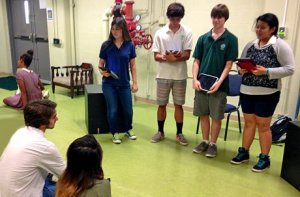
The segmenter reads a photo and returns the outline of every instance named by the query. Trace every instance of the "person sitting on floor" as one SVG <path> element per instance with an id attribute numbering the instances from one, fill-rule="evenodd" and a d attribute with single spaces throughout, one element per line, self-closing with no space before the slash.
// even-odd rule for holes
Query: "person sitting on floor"
<path id="1" fill-rule="evenodd" d="M 46 129 L 53 129 L 58 118 L 55 109 L 57 104 L 49 100 L 40 100 L 29 103 L 24 109 L 24 113 L 25 127 L 21 128 L 14 133 L 0 158 L 0 197 L 35 197 L 39 196 L 48 197 L 55 197 L 55 183 L 49 180 L 49 173 L 59 177 L 65 169 L 65 164 L 55 145 L 50 141 L 45 138 Z"/>
<path id="2" fill-rule="evenodd" d="M 20 108 L 24 109 L 24 108 L 28 102 L 35 100 L 41 100 L 43 97 L 42 90 L 44 90 L 44 87 L 42 83 L 39 78 L 39 75 L 37 74 L 33 71 L 28 69 L 32 61 L 33 57 L 33 50 L 28 50 L 27 52 L 21 55 L 18 61 L 18 68 L 16 73 L 16 77 L 20 92 L 15 95 L 6 98 L 2 101 L 7 105 L 16 108 Z"/>
<path id="3" fill-rule="evenodd" d="M 88 197 L 92 196 L 103 197 L 111 197 L 111 190 L 110 183 L 108 179 L 104 179 L 104 175 L 102 167 L 102 158 L 103 152 L 101 147 L 93 135 L 86 135 L 82 137 L 77 139 L 71 143 L 68 149 L 67 154 L 67 167 L 65 171 L 61 177 L 58 182 L 58 186 L 56 196 L 59 197 Z"/>

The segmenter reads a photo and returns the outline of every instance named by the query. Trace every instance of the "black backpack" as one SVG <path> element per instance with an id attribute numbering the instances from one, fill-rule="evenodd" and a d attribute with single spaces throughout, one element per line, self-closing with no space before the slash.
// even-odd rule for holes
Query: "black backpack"
<path id="1" fill-rule="evenodd" d="M 286 138 L 287 128 L 289 122 L 293 120 L 289 117 L 284 115 L 282 116 L 281 116 L 272 124 L 270 128 L 272 133 L 272 143 L 281 143 L 285 142 Z"/>

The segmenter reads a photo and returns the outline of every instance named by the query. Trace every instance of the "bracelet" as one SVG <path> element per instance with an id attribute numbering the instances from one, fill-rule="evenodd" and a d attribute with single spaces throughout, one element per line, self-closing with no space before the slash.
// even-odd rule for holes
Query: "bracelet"
<path id="1" fill-rule="evenodd" d="M 267 68 L 266 71 L 266 75 L 269 76 L 269 68 Z"/>

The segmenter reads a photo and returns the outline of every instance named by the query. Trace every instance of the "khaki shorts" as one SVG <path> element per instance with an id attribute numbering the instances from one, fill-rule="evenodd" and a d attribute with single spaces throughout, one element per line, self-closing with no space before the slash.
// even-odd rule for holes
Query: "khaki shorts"
<path id="1" fill-rule="evenodd" d="M 200 91 L 195 91 L 194 105 L 193 114 L 196 116 L 210 115 L 211 118 L 215 120 L 222 120 L 224 117 L 225 108 L 227 101 L 226 97 L 227 93 L 220 91 L 218 91 L 212 94 L 207 94 L 206 92 Z"/>
<path id="2" fill-rule="evenodd" d="M 172 89 L 173 103 L 179 105 L 183 105 L 185 102 L 185 96 L 187 83 L 186 79 L 182 80 L 178 80 L 160 79 L 156 79 L 157 81 L 157 104 L 161 106 L 166 105 L 168 104 L 169 100 L 169 94 Z"/>

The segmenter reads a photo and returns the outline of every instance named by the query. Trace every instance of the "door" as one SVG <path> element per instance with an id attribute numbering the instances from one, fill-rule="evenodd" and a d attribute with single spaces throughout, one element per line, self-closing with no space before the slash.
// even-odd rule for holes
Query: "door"
<path id="1" fill-rule="evenodd" d="M 13 72 L 15 73 L 17 68 L 17 62 L 20 56 L 28 50 L 31 49 L 34 51 L 33 60 L 29 68 L 39 74 L 42 81 L 50 84 L 50 65 L 49 54 L 48 37 L 47 20 L 46 9 L 40 9 L 39 4 L 39 0 L 7 0 L 10 31 L 12 51 Z"/>

